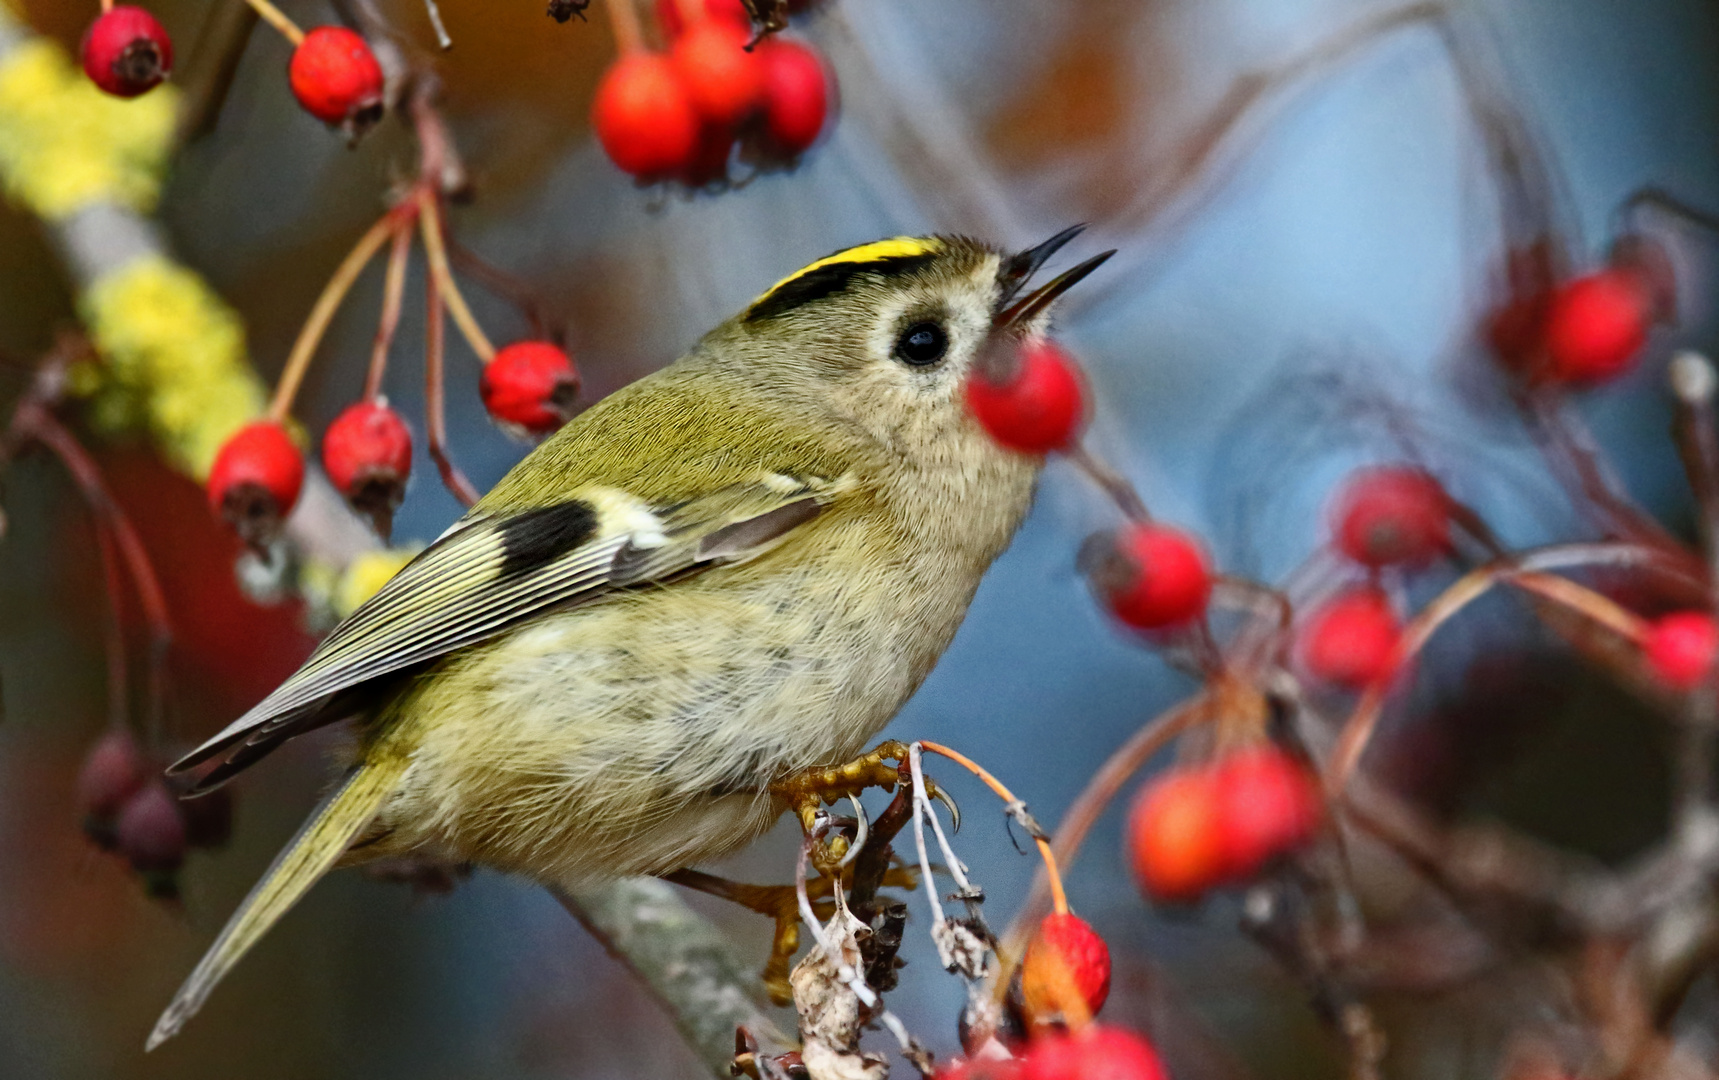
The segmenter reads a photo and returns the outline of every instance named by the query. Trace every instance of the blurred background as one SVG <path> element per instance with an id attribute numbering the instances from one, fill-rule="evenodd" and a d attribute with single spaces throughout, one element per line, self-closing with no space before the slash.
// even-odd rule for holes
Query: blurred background
<path id="1" fill-rule="evenodd" d="M 1070 298 L 1059 333 L 1084 360 L 1096 397 L 1095 444 L 1134 480 L 1159 516 L 1201 530 L 1229 569 L 1276 579 L 1324 539 L 1324 495 L 1356 461 L 1414 452 L 1520 545 L 1583 534 L 1487 372 L 1477 335 L 1503 259 L 1495 181 L 1446 48 L 1425 26 L 1401 26 L 1238 99 L 1237 88 L 1393 5 L 1355 0 L 832 0 L 794 23 L 831 57 L 842 115 L 798 169 L 692 197 L 639 190 L 601 155 L 586 122 L 593 88 L 615 48 L 603 14 L 557 26 L 535 0 L 444 0 L 446 112 L 476 187 L 452 226 L 471 249 L 531 282 L 568 332 L 591 399 L 660 366 L 783 274 L 831 250 L 897 232 L 958 231 L 1021 247 L 1078 220 L 1093 224 L 1070 257 L 1113 246 L 1122 254 Z M 140 1047 L 156 1012 L 317 797 L 326 743 L 298 741 L 240 781 L 234 842 L 189 864 L 178 909 L 151 904 L 120 865 L 91 851 L 77 830 L 72 776 L 103 718 L 102 581 L 87 518 L 61 471 L 37 455 L 6 472 L 0 590 L 0 1075 L 12 1077 L 629 1077 L 698 1075 L 699 1066 L 645 992 L 543 892 L 481 871 L 450 896 L 426 898 L 346 872 L 325 880 L 237 970 L 180 1038 L 145 1058 Z M 973 753 L 1052 823 L 1112 748 L 1191 685 L 1104 622 L 1073 567 L 1079 541 L 1113 514 L 1070 470 L 1053 463 L 1030 521 L 987 580 L 955 645 L 888 734 L 936 739 Z M 1600 860 L 1625 860 L 1664 830 L 1666 767 L 1657 729 L 1498 606 L 1423 669 L 1383 768 L 1448 814 L 1499 817 Z M 1559 215 L 1580 260 L 1602 260 L 1620 201 L 1648 183 L 1719 208 L 1719 7 L 1708 0 L 1473 0 L 1463 48 L 1482 53 L 1555 173 Z M 283 84 L 289 46 L 265 28 L 254 33 L 215 131 L 181 152 L 160 218 L 175 250 L 243 314 L 255 363 L 271 379 L 327 275 L 412 167 L 411 139 L 392 119 L 352 151 L 295 106 Z M 1128 879 L 1113 810 L 1069 878 L 1072 903 L 1111 941 L 1119 970 L 1107 1016 L 1153 1031 L 1178 1075 L 1337 1076 L 1342 1056 L 1295 986 L 1235 930 L 1235 903 L 1220 898 L 1195 913 L 1154 914 Z M 104 444 L 99 456 L 159 563 L 178 631 L 172 726 L 189 743 L 227 722 L 294 668 L 310 646 L 293 608 L 259 609 L 242 599 L 229 571 L 235 544 L 210 520 L 200 490 L 136 445 Z M 1686 532 L 1689 500 L 1667 432 L 1663 361 L 1674 348 L 1712 345 L 1706 269 L 1719 238 L 1664 223 L 1680 274 L 1681 326 L 1659 332 L 1640 371 L 1581 405 L 1636 498 Z M 1466 994 L 1385 1004 L 1391 1076 L 1493 1076 L 1501 1053 L 1502 978 Z M 37 356 L 75 312 L 39 224 L 0 205 L 0 352 Z M 358 396 L 381 287 L 374 268 L 335 322 L 299 413 L 313 432 Z M 958 844 L 1001 924 L 1024 895 L 1036 862 L 1015 852 L 989 794 L 963 776 L 945 776 L 969 815 Z M 496 481 L 523 451 L 490 424 L 476 395 L 477 362 L 454 340 L 449 357 L 451 446 L 480 489 Z M 915 932 L 894 1009 L 941 1052 L 952 1049 L 962 991 Z M 460 510 L 421 459 L 394 536 L 433 539 Z M 788 881 L 796 835 L 785 827 L 723 870 L 750 881 Z M 74 48 L 95 1 L 26 0 L 26 21 Z M 692 898 L 761 963 L 769 946 L 765 920 Z M 150 6 L 187 49 L 211 0 L 159 0 Z M 473 289 L 478 317 L 499 340 L 528 331 L 511 309 Z M 411 418 L 423 392 L 409 360 L 393 367 L 386 393 Z M 397 352 L 411 358 L 422 344 L 421 313 L 408 303 Z M 1211 154 L 1190 155 L 1237 103 L 1248 106 Z M 392 0 L 392 18 L 432 40 L 416 0 Z M 307 25 L 332 18 L 318 0 L 282 4 Z"/>

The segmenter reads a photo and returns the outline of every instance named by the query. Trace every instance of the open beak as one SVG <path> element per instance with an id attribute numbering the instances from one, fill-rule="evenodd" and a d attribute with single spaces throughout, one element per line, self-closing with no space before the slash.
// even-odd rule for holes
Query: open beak
<path id="1" fill-rule="evenodd" d="M 1084 229 L 1085 225 L 1076 225 L 1059 233 L 1037 246 L 1009 257 L 1005 262 L 999 274 L 1003 287 L 1002 303 L 1008 304 L 993 317 L 992 332 L 996 333 L 1027 324 L 1061 295 L 1096 269 L 1115 253 L 1114 249 L 1101 253 L 1066 271 L 1021 298 L 1010 303 L 1014 295 L 1040 266 Z"/>

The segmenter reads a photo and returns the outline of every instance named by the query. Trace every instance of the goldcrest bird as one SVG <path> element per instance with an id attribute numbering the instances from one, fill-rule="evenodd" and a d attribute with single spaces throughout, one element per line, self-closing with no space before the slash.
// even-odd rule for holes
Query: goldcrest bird
<path id="1" fill-rule="evenodd" d="M 894 238 L 851 248 L 810 263 L 705 336 L 682 360 L 603 399 L 529 454 L 460 520 L 331 633 L 298 672 L 253 709 L 172 767 L 180 773 L 219 759 L 195 790 L 218 786 L 289 738 L 352 717 L 357 735 L 344 777 L 256 886 L 167 1008 L 148 1040 L 151 1049 L 176 1032 L 233 964 L 331 867 L 405 855 L 500 868 L 557 887 L 622 875 L 662 874 L 735 851 L 764 833 L 788 806 L 772 786 L 799 771 L 853 758 L 920 684 L 956 632 L 983 573 L 1009 542 L 1028 509 L 1042 460 L 998 447 L 965 411 L 962 381 L 981 355 L 1045 333 L 1051 301 L 1105 258 L 1098 256 L 1022 297 L 1026 281 L 1079 227 L 1016 255 L 958 237 Z"/>

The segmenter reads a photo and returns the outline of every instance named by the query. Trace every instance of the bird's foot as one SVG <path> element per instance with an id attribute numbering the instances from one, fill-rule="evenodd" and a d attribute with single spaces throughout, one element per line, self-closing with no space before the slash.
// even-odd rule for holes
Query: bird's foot
<path id="1" fill-rule="evenodd" d="M 892 792 L 898 783 L 908 782 L 909 746 L 897 740 L 888 740 L 869 752 L 843 765 L 807 769 L 772 785 L 770 791 L 786 800 L 808 835 L 815 830 L 821 805 L 837 803 L 841 798 L 854 797 L 873 787 Z M 835 873 L 850 860 L 850 842 L 845 835 L 832 831 L 811 853 L 812 864 L 824 875 Z M 949 809 L 956 829 L 960 826 L 960 811 L 954 800 L 931 780 L 925 778 L 926 795 L 940 801 Z"/>

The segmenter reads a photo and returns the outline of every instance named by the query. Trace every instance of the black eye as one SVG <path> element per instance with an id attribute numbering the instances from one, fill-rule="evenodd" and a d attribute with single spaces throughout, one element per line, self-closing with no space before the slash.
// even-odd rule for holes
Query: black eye
<path id="1" fill-rule="evenodd" d="M 902 332 L 895 345 L 894 354 L 897 359 L 912 366 L 928 366 L 941 360 L 947 351 L 948 337 L 943 327 L 937 322 L 920 322 L 912 325 Z"/>

